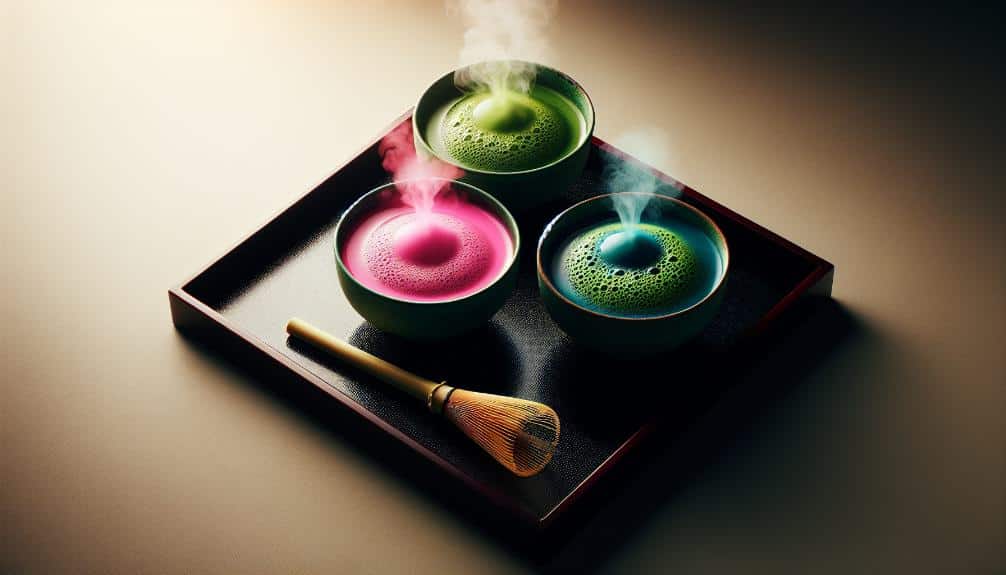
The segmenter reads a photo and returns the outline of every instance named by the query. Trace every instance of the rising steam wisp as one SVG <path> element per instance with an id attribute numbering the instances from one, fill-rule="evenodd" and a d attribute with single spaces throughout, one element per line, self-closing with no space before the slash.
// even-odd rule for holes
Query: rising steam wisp
<path id="1" fill-rule="evenodd" d="M 634 235 L 644 212 L 652 197 L 657 193 L 677 197 L 680 191 L 676 186 L 667 184 L 650 171 L 621 160 L 613 160 L 606 165 L 603 172 L 604 188 L 613 193 L 612 199 L 613 205 L 626 234 Z M 616 147 L 631 154 L 646 164 L 660 169 L 666 165 L 670 157 L 668 139 L 664 133 L 654 128 L 644 128 L 626 132 L 613 141 Z"/>
<path id="2" fill-rule="evenodd" d="M 436 196 L 450 184 L 448 180 L 460 178 L 464 173 L 460 168 L 435 159 L 423 159 L 418 156 L 414 145 L 412 124 L 407 122 L 397 127 L 380 142 L 378 150 L 382 158 L 382 167 L 390 173 L 404 202 L 415 210 L 421 221 L 425 220 L 432 212 Z"/>
<path id="3" fill-rule="evenodd" d="M 496 94 L 509 91 L 527 94 L 533 86 L 537 68 L 533 63 L 550 61 L 552 56 L 546 29 L 558 9 L 558 0 L 447 0 L 448 15 L 461 14 L 465 23 L 464 44 L 460 57 L 461 68 L 455 75 L 455 84 L 466 90 L 489 90 Z"/>

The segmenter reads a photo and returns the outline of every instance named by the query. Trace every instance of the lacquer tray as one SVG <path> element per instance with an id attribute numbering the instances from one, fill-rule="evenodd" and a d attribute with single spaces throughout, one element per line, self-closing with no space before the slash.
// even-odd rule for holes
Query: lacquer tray
<path id="1" fill-rule="evenodd" d="M 622 162 L 632 169 L 651 170 L 595 137 L 586 171 L 561 200 L 538 210 L 522 222 L 523 251 L 518 289 L 486 328 L 452 343 L 417 346 L 375 330 L 351 308 L 338 287 L 331 235 L 342 212 L 359 196 L 389 179 L 379 163 L 377 140 L 316 187 L 203 270 L 168 293 L 173 321 L 183 334 L 218 351 L 272 390 L 298 396 L 295 409 L 311 411 L 309 417 L 333 422 L 338 436 L 359 446 L 390 471 L 420 483 L 424 489 L 491 522 L 511 522 L 532 533 L 549 530 L 582 507 L 655 429 L 671 431 L 659 435 L 666 442 L 698 423 L 739 380 L 727 367 L 808 294 L 830 296 L 834 266 L 683 185 L 682 198 L 713 218 L 726 235 L 732 253 L 725 301 L 718 316 L 693 344 L 651 361 L 627 363 L 605 359 L 578 348 L 554 325 L 538 300 L 533 255 L 542 226 L 564 207 L 602 191 L 598 177 L 607 162 Z M 552 463 L 539 475 L 523 479 L 510 474 L 444 421 L 428 414 L 422 405 L 288 339 L 283 328 L 290 317 L 299 316 L 360 347 L 426 377 L 465 388 L 524 397 L 552 405 L 562 418 L 561 440 Z M 389 131 L 411 117 L 407 114 L 390 126 Z M 667 183 L 680 184 L 658 172 Z"/>

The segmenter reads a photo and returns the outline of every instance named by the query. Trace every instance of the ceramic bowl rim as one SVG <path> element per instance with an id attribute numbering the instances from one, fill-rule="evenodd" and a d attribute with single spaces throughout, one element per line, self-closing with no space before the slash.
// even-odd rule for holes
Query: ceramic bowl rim
<path id="1" fill-rule="evenodd" d="M 377 297 L 399 303 L 414 305 L 427 305 L 432 306 L 457 303 L 476 298 L 497 285 L 512 269 L 517 261 L 521 245 L 520 230 L 514 217 L 501 202 L 487 192 L 471 184 L 451 178 L 435 177 L 421 177 L 392 181 L 373 188 L 356 199 L 342 214 L 333 232 L 332 239 L 337 265 L 356 286 Z M 412 300 L 393 296 L 375 290 L 365 285 L 356 278 L 343 261 L 339 239 L 341 231 L 350 214 L 359 209 L 360 205 L 369 198 L 400 183 L 414 181 L 428 181 L 430 180 L 446 181 L 452 186 L 461 186 L 475 192 L 484 200 L 495 206 L 504 217 L 501 219 L 512 236 L 513 248 L 507 263 L 493 280 L 477 291 L 466 295 L 450 299 L 427 301 Z"/>
<path id="2" fill-rule="evenodd" d="M 661 194 L 647 194 L 640 192 L 618 192 L 599 195 L 577 202 L 556 215 L 545 227 L 539 239 L 536 252 L 536 270 L 539 278 L 552 294 L 579 311 L 598 317 L 619 321 L 644 321 L 663 320 L 685 315 L 702 306 L 723 289 L 730 267 L 730 250 L 726 238 L 721 229 L 710 217 L 697 208 L 677 198 Z M 545 273 L 542 258 L 542 248 L 545 240 L 557 222 L 575 209 L 591 202 L 609 200 L 614 196 L 622 193 L 645 195 L 651 195 L 660 201 L 669 201 L 690 211 L 708 224 L 722 242 L 723 250 L 717 249 L 723 261 L 722 270 L 714 287 L 708 291 L 704 297 L 689 307 L 666 314 L 634 317 L 609 314 L 587 308 L 569 299 L 555 287 L 549 275 Z"/>
<path id="3" fill-rule="evenodd" d="M 414 134 L 439 160 L 461 169 L 466 172 L 489 176 L 518 176 L 532 174 L 551 168 L 557 165 L 580 152 L 584 147 L 590 145 L 594 128 L 596 123 L 596 112 L 591 97 L 581 84 L 567 74 L 555 68 L 534 62 L 517 59 L 507 59 L 505 60 L 487 60 L 468 65 L 451 71 L 438 78 L 423 90 L 414 108 L 411 122 Z M 546 69 L 568 81 L 584 97 L 591 116 L 582 141 L 570 151 L 559 158 L 547 164 L 526 170 L 510 171 L 495 171 L 472 168 L 460 164 L 449 158 L 444 158 L 435 152 L 425 136 L 421 127 L 417 125 L 416 114 L 423 100 L 432 88 L 439 83 L 452 76 L 460 69 L 495 61 L 517 62 L 531 65 L 541 69 Z"/>

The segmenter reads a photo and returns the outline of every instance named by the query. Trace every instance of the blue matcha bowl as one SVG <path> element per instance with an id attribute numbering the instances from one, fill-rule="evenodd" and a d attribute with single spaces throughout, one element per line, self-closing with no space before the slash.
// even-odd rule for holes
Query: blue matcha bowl
<path id="1" fill-rule="evenodd" d="M 537 273 L 541 297 L 546 310 L 561 329 L 579 344 L 604 353 L 621 357 L 638 357 L 671 350 L 692 339 L 706 327 L 716 314 L 723 299 L 725 282 L 729 268 L 729 250 L 723 233 L 710 218 L 692 206 L 674 198 L 658 195 L 652 196 L 640 222 L 645 226 L 655 226 L 672 231 L 675 237 L 692 237 L 687 243 L 670 238 L 675 250 L 680 250 L 682 263 L 705 270 L 683 288 L 680 308 L 668 303 L 668 311 L 612 308 L 612 302 L 643 302 L 653 292 L 646 274 L 655 269 L 649 262 L 639 262 L 640 270 L 634 270 L 632 254 L 621 254 L 625 269 L 607 265 L 604 271 L 611 270 L 611 277 L 603 280 L 605 288 L 617 287 L 624 290 L 642 289 L 639 297 L 611 298 L 608 291 L 572 291 L 563 269 L 568 269 L 578 238 L 593 237 L 589 232 L 620 226 L 612 206 L 612 193 L 583 201 L 562 212 L 547 225 L 539 240 L 537 251 Z M 596 246 L 588 244 L 587 251 L 610 246 L 602 241 L 606 236 L 598 231 Z M 601 256 L 587 257 L 587 262 L 600 263 Z M 652 245 L 643 250 L 643 259 L 649 258 Z M 584 277 L 582 265 L 575 274 Z"/>

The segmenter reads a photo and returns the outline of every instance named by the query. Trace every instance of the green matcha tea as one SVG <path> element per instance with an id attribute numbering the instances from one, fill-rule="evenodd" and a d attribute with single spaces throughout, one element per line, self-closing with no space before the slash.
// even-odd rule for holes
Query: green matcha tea
<path id="1" fill-rule="evenodd" d="M 461 167 L 482 172 L 517 172 L 530 170 L 551 164 L 563 158 L 577 149 L 585 137 L 586 123 L 581 113 L 574 104 L 551 88 L 537 85 L 528 93 L 483 91 L 471 92 L 449 102 L 432 114 L 424 134 L 426 140 L 439 157 L 448 158 Z"/>

